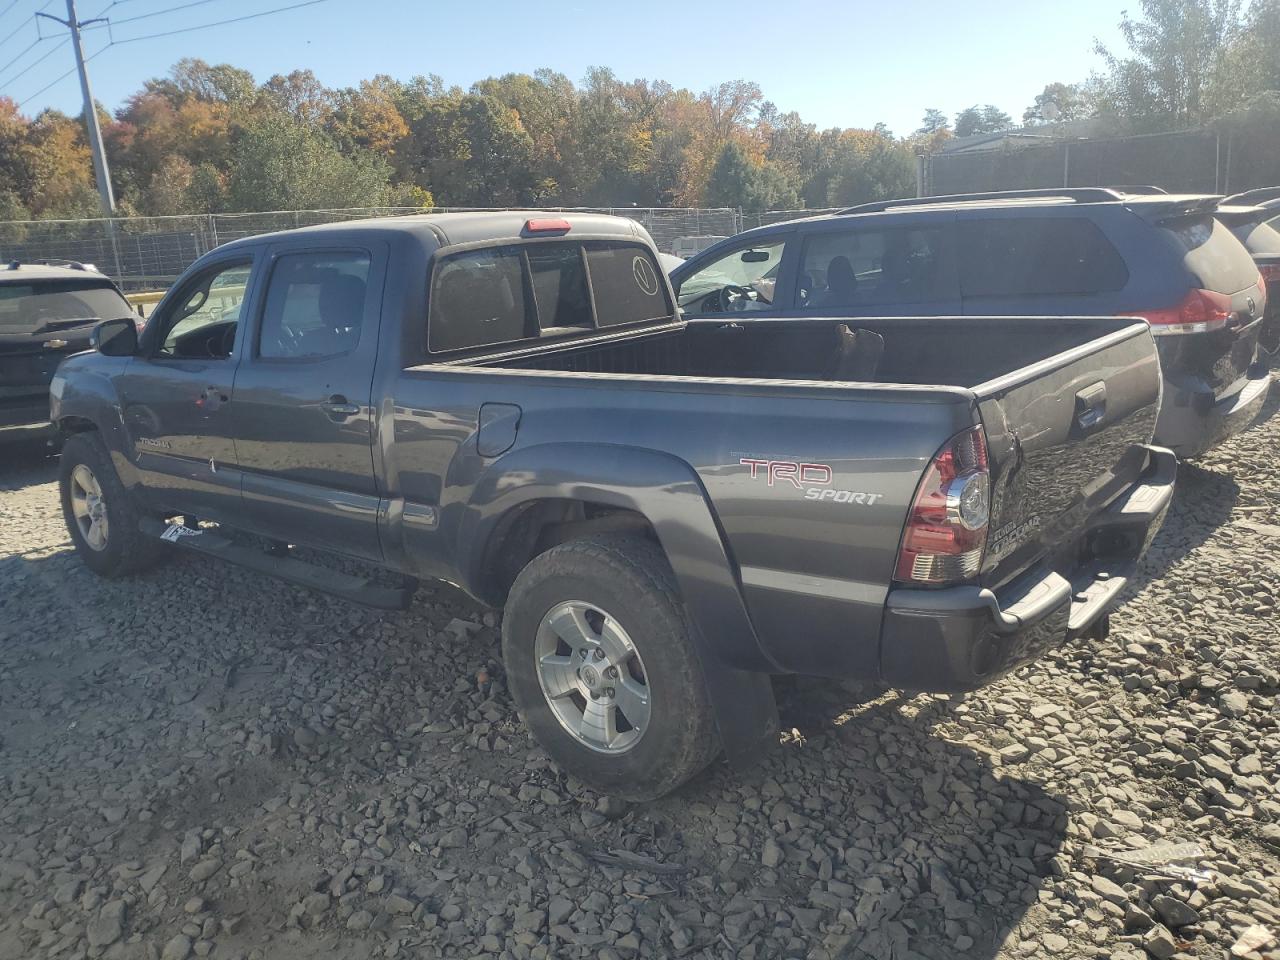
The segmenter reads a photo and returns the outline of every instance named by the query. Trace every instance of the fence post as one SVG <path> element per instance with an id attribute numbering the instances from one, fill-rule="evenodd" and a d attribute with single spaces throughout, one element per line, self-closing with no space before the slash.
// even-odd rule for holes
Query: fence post
<path id="1" fill-rule="evenodd" d="M 207 215 L 208 219 L 209 233 L 211 240 L 210 250 L 216 248 L 219 244 L 216 225 L 216 215 L 211 213 Z"/>
<path id="2" fill-rule="evenodd" d="M 114 218 L 108 218 L 107 225 L 109 240 L 111 246 L 115 272 L 114 275 L 117 281 L 122 280 L 122 271 L 116 232 L 116 224 Z"/>
<path id="3" fill-rule="evenodd" d="M 1069 170 L 1070 142 L 1064 143 L 1063 160 L 1063 188 L 1070 188 Z"/>
<path id="4" fill-rule="evenodd" d="M 1233 137 L 1233 131 L 1229 131 L 1227 144 L 1223 185 L 1221 192 L 1228 195 L 1230 191 L 1231 161 Z"/>
<path id="5" fill-rule="evenodd" d="M 925 154 L 921 153 L 916 155 L 916 198 L 925 197 L 925 170 L 926 158 Z"/>

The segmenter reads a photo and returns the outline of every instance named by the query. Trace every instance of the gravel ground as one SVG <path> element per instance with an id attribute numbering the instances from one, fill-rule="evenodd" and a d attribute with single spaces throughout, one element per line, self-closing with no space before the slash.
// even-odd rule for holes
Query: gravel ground
<path id="1" fill-rule="evenodd" d="M 781 750 L 749 776 L 717 766 L 671 798 L 634 807 L 596 796 L 559 772 L 521 729 L 502 683 L 495 616 L 445 588 L 426 590 L 406 614 L 374 613 L 234 569 L 184 557 L 129 582 L 98 581 L 74 559 L 58 512 L 54 461 L 6 449 L 0 467 L 0 957 L 124 958 L 507 957 L 1178 957 L 1277 956 L 1280 927 L 1280 656 L 1275 605 L 1280 584 L 1280 417 L 1275 416 L 1181 473 L 1174 509 L 1107 641 L 1078 643 L 960 703 L 796 679 L 779 685 L 786 732 Z"/>

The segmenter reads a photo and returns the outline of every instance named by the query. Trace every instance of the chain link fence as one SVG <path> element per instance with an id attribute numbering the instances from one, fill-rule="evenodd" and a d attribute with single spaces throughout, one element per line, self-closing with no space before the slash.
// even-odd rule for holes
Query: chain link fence
<path id="1" fill-rule="evenodd" d="M 1018 189 L 1152 184 L 1173 192 L 1224 194 L 1280 183 L 1280 153 L 1273 142 L 1252 132 L 1235 133 L 1206 130 L 1185 131 L 1118 138 L 1065 139 L 1030 145 L 1013 141 L 991 149 L 935 154 L 926 159 L 926 194 L 939 195 Z"/>
<path id="2" fill-rule="evenodd" d="M 196 259 L 219 245 L 244 237 L 310 225 L 383 216 L 475 211 L 483 208 L 434 208 L 387 207 L 178 216 L 0 222 L 0 262 L 60 260 L 90 263 L 119 282 L 127 292 L 165 288 Z M 741 229 L 742 213 L 734 208 L 600 208 L 541 208 L 549 212 L 591 212 L 630 217 L 646 228 L 661 251 L 671 252 L 678 237 L 734 234 Z"/>

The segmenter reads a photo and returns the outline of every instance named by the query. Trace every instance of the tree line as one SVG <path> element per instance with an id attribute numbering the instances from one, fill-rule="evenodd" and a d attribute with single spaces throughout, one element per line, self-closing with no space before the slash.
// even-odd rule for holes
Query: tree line
<path id="1" fill-rule="evenodd" d="M 262 84 L 236 66 L 183 59 L 165 77 L 149 80 L 114 115 L 98 107 L 121 215 L 153 215 L 363 206 L 739 206 L 750 210 L 828 207 L 914 193 L 916 155 L 937 150 L 949 139 L 1009 129 L 1014 119 L 994 105 L 972 105 L 950 118 L 936 107 L 926 110 L 919 129 L 898 137 L 880 123 L 870 129 L 818 128 L 794 112 L 781 112 L 753 81 L 727 81 L 699 94 L 656 80 L 623 81 L 606 68 L 593 68 L 579 84 L 552 70 L 489 77 L 464 90 L 427 75 L 403 81 L 382 74 L 351 88 L 327 89 L 308 69 L 271 77 Z M 1122 16 L 1123 52 L 1097 47 L 1105 68 L 1080 82 L 1050 82 L 1021 115 L 1024 126 L 1093 119 L 1097 132 L 1126 133 L 1189 128 L 1261 113 L 1280 124 L 1280 0 L 1140 0 L 1140 16 Z M 25 117 L 12 99 L 0 96 L 0 219 L 86 217 L 99 213 L 82 120 L 50 109 Z"/>

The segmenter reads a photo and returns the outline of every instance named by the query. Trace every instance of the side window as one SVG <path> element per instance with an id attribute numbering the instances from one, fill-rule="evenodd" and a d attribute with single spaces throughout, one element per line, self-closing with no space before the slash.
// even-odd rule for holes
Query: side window
<path id="1" fill-rule="evenodd" d="M 1043 218 L 972 220 L 959 223 L 960 275 L 962 294 L 967 297 L 1089 294 L 1121 290 L 1128 282 L 1128 271 L 1120 254 L 1094 222 L 1080 218 Z"/>
<path id="2" fill-rule="evenodd" d="M 518 246 L 480 250 L 448 256 L 438 261 L 433 272 L 428 323 L 428 349 L 434 353 L 503 343 L 521 339 L 533 332 L 532 314 L 524 283 L 522 250 Z"/>
<path id="3" fill-rule="evenodd" d="M 674 312 L 662 276 L 662 271 L 647 248 L 632 244 L 618 244 L 601 241 L 589 241 L 584 246 L 597 308 L 597 324 L 602 327 L 671 318 Z"/>
<path id="4" fill-rule="evenodd" d="M 259 335 L 259 356 L 269 359 L 308 359 L 337 356 L 353 351 L 359 342 L 365 309 L 371 259 L 364 252 L 334 253 L 290 253 L 278 257 L 273 265 L 267 289 Z"/>
<path id="5" fill-rule="evenodd" d="M 938 228 L 896 228 L 813 234 L 806 241 L 797 286 L 797 304 L 802 307 L 839 307 L 926 302 L 947 297 L 942 278 L 942 230 Z"/>
<path id="6" fill-rule="evenodd" d="M 251 272 L 251 263 L 241 262 L 216 267 L 199 276 L 183 289 L 171 314 L 164 318 L 165 326 L 157 353 L 160 357 L 179 358 L 229 358 L 232 353 L 237 327 L 242 318 L 245 295 Z"/>
<path id="7" fill-rule="evenodd" d="M 683 279 L 678 292 L 678 304 L 689 313 L 709 313 L 736 312 L 767 309 L 773 306 L 777 278 L 785 250 L 786 240 L 774 239 L 746 248 L 739 248 L 714 260 Z"/>

